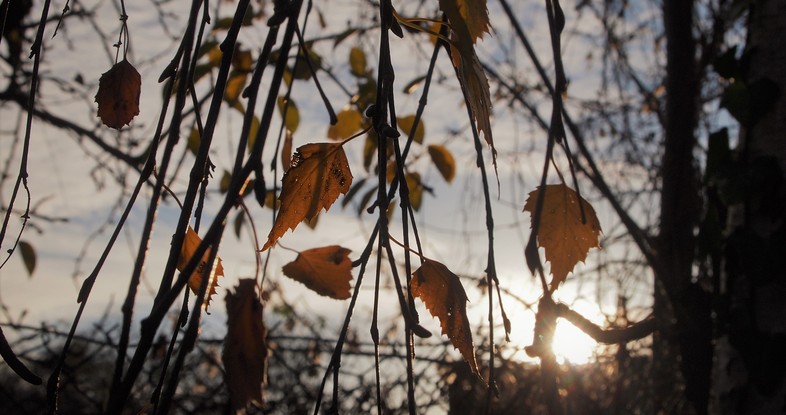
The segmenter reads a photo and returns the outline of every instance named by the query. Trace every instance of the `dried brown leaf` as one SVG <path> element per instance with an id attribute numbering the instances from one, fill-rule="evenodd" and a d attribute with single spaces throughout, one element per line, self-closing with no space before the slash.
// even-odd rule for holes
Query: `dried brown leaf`
<path id="1" fill-rule="evenodd" d="M 252 279 L 240 279 L 234 293 L 228 292 L 226 298 L 227 320 L 227 333 L 225 339 L 222 359 L 225 369 L 225 379 L 230 398 L 230 403 L 234 411 L 241 410 L 251 403 L 262 405 L 264 398 L 264 387 L 266 383 L 266 376 L 268 351 L 266 343 L 266 336 L 267 332 L 263 320 L 263 307 L 256 292 L 256 282 Z"/>
<path id="2" fill-rule="evenodd" d="M 590 248 L 599 247 L 599 238 L 601 231 L 600 223 L 592 206 L 572 189 L 563 184 L 546 185 L 544 203 L 537 240 L 538 246 L 544 248 L 546 260 L 551 263 L 551 271 L 553 278 L 550 284 L 552 290 L 556 289 L 567 277 L 579 261 L 584 261 Z M 523 210 L 534 214 L 540 187 L 530 193 Z M 582 209 L 578 203 L 581 203 L 586 221 L 582 223 Z"/>
<path id="3" fill-rule="evenodd" d="M 340 246 L 334 245 L 301 251 L 295 261 L 289 263 L 282 268 L 285 275 L 303 284 L 308 288 L 321 295 L 337 299 L 348 299 L 350 295 L 350 287 L 352 263 L 348 256 L 351 251 Z"/>
<path id="4" fill-rule="evenodd" d="M 288 229 L 293 229 L 305 219 L 313 219 L 323 208 L 327 210 L 333 204 L 340 194 L 346 194 L 349 190 L 353 178 L 341 143 L 311 143 L 299 147 L 292 160 L 290 169 L 286 172 L 282 180 L 282 188 L 280 197 L 281 205 L 279 213 L 262 250 L 269 249 Z"/>
<path id="5" fill-rule="evenodd" d="M 202 240 L 194 230 L 189 226 L 181 249 L 181 253 L 177 263 L 177 269 L 182 272 L 189 261 L 195 252 Z M 218 278 L 224 276 L 224 271 L 221 259 L 216 256 L 215 268 L 211 274 L 205 301 L 205 309 L 209 307 L 212 297 L 216 292 L 218 285 Z M 194 294 L 198 294 L 202 279 L 202 273 L 209 259 L 210 253 L 210 248 L 204 254 L 201 261 L 189 278 L 188 285 Z"/>
<path id="6" fill-rule="evenodd" d="M 98 105 L 98 115 L 104 124 L 112 128 L 119 129 L 128 124 L 139 112 L 139 104 L 141 89 L 141 76 L 131 63 L 124 59 L 102 75 L 99 80 L 99 88 L 94 100 Z"/>
<path id="7" fill-rule="evenodd" d="M 413 296 L 421 299 L 431 314 L 439 319 L 442 330 L 442 334 L 447 335 L 454 347 L 458 349 L 474 374 L 480 375 L 475 357 L 473 341 L 466 310 L 467 296 L 459 278 L 444 265 L 436 261 L 426 260 L 419 269 L 412 273 L 414 277 L 411 282 L 411 292 Z"/>

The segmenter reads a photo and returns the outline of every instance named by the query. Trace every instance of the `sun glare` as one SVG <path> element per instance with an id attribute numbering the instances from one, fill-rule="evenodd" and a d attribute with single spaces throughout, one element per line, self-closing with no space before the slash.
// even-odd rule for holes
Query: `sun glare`
<path id="1" fill-rule="evenodd" d="M 597 342 L 586 334 L 567 321 L 558 320 L 554 335 L 553 346 L 554 353 L 559 363 L 564 363 L 568 362 L 575 365 L 587 364 L 593 356 L 594 351 L 597 347 Z"/>

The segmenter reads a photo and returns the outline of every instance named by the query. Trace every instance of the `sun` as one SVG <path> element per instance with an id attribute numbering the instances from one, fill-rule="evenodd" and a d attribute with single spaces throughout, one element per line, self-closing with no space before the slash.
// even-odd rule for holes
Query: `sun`
<path id="1" fill-rule="evenodd" d="M 557 321 L 552 347 L 553 351 L 559 363 L 570 363 L 576 365 L 581 365 L 589 363 L 593 356 L 598 346 L 597 342 L 588 335 L 567 321 L 561 319 Z"/>

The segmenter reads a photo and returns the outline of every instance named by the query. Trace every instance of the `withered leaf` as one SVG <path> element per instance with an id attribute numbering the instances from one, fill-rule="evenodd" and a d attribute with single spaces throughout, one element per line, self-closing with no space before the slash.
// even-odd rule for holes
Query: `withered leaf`
<path id="1" fill-rule="evenodd" d="M 139 105 L 141 89 L 141 76 L 131 63 L 124 59 L 117 63 L 100 77 L 98 91 L 95 97 L 95 101 L 98 105 L 98 115 L 104 124 L 111 128 L 119 129 L 128 124 L 139 112 Z"/>
<path id="2" fill-rule="evenodd" d="M 473 43 L 476 43 L 477 39 L 483 36 L 483 34 L 489 32 L 489 16 L 486 1 L 484 0 L 454 0 L 457 6 L 460 15 L 467 27 Z"/>
<path id="3" fill-rule="evenodd" d="M 479 132 L 483 133 L 484 139 L 491 148 L 494 165 L 496 168 L 496 150 L 494 146 L 490 122 L 492 107 L 488 81 L 482 66 L 476 54 L 473 44 L 488 28 L 488 14 L 485 1 L 471 0 L 439 0 L 440 8 L 446 15 L 451 27 L 451 55 L 458 79 L 466 95 Z"/>
<path id="4" fill-rule="evenodd" d="M 551 263 L 551 271 L 553 278 L 550 284 L 552 290 L 556 289 L 567 277 L 579 261 L 585 261 L 589 249 L 599 247 L 600 223 L 592 206 L 572 189 L 563 184 L 546 185 L 543 209 L 537 238 L 538 246 L 544 248 L 546 260 Z M 523 210 L 535 214 L 538 193 L 542 190 L 538 189 L 530 192 Z M 582 222 L 582 209 L 582 205 L 586 221 Z"/>
<path id="5" fill-rule="evenodd" d="M 436 261 L 427 259 L 413 274 L 414 277 L 411 282 L 411 292 L 413 296 L 421 299 L 431 314 L 439 319 L 442 330 L 442 334 L 447 335 L 454 347 L 457 348 L 469 365 L 472 372 L 479 376 L 479 372 L 474 352 L 474 346 L 470 327 L 466 312 L 467 296 L 459 278 L 444 265 Z"/>
<path id="6" fill-rule="evenodd" d="M 280 197 L 281 205 L 279 213 L 262 250 L 269 249 L 288 229 L 293 229 L 305 219 L 313 219 L 323 208 L 327 210 L 333 204 L 340 194 L 346 194 L 349 190 L 353 179 L 344 150 L 341 143 L 312 143 L 299 147 L 292 160 L 290 169 L 286 172 L 282 180 L 282 188 Z"/>
<path id="7" fill-rule="evenodd" d="M 189 226 L 182 246 L 180 255 L 177 264 L 177 269 L 182 272 L 189 261 L 195 252 L 202 240 L 194 230 Z M 215 294 L 218 286 L 218 278 L 224 276 L 224 271 L 221 259 L 216 257 L 215 268 L 211 274 L 205 301 L 205 308 L 208 308 L 213 295 Z M 202 279 L 202 273 L 209 259 L 210 253 L 210 248 L 204 254 L 201 261 L 195 270 L 189 278 L 188 285 L 194 294 L 198 294 Z"/>
<path id="8" fill-rule="evenodd" d="M 308 288 L 321 295 L 337 299 L 350 299 L 350 287 L 352 262 L 348 256 L 351 250 L 336 245 L 310 249 L 300 252 L 295 261 L 289 263 L 282 268 L 285 275 L 303 284 Z"/>
<path id="9" fill-rule="evenodd" d="M 256 291 L 256 282 L 252 279 L 240 279 L 234 293 L 228 292 L 226 298 L 227 320 L 227 330 L 222 355 L 222 359 L 225 369 L 225 379 L 230 398 L 231 407 L 235 411 L 243 409 L 250 403 L 261 405 L 264 399 L 264 386 L 266 382 L 267 359 L 268 353 L 266 342 L 267 331 L 263 321 L 263 308 Z"/>

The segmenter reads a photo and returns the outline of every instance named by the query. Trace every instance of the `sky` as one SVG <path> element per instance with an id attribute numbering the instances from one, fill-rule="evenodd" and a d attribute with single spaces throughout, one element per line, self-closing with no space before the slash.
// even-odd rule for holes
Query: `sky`
<path id="1" fill-rule="evenodd" d="M 34 216 L 22 239 L 33 244 L 39 259 L 34 274 L 29 277 L 18 254 L 0 270 L 0 296 L 7 310 L 1 321 L 15 320 L 25 310 L 24 324 L 70 322 L 77 308 L 76 295 L 104 247 L 137 176 L 131 171 L 120 187 L 108 172 L 95 169 L 96 163 L 108 161 L 93 145 L 39 122 L 34 123 L 30 170 L 30 187 L 39 213 L 68 220 L 50 222 Z M 482 190 L 465 114 L 448 58 L 441 55 L 436 80 L 423 117 L 426 128 L 426 143 L 447 144 L 457 159 L 457 178 L 448 185 L 424 155 L 415 165 L 433 191 L 416 216 L 427 256 L 442 262 L 459 275 L 484 276 L 486 240 Z M 521 212 L 528 193 L 538 184 L 546 135 L 529 125 L 518 108 L 505 108 L 501 101 L 495 109 L 494 138 L 499 150 L 499 192 L 492 186 L 497 266 L 502 286 L 532 305 L 539 298 L 539 283 L 530 275 L 522 251 L 529 236 L 529 214 Z M 55 38 L 51 37 L 54 25 L 47 27 L 43 71 L 68 82 L 81 76 L 85 84 L 74 84 L 83 100 L 67 100 L 54 82 L 43 84 L 42 105 L 87 127 L 98 123 L 92 101 L 98 77 L 110 67 L 114 59 L 112 44 L 118 35 L 117 7 L 108 1 L 85 2 L 80 7 L 97 8 L 94 25 L 67 19 Z M 130 45 L 129 59 L 140 69 L 143 84 L 141 113 L 131 124 L 140 140 L 150 140 L 161 105 L 161 86 L 156 79 L 177 45 L 170 35 L 181 33 L 185 18 L 185 1 L 167 4 L 166 33 L 149 2 L 128 2 Z M 86 313 L 89 322 L 107 312 L 117 317 L 128 283 L 150 192 L 145 189 L 95 286 Z M 359 255 L 374 224 L 370 215 L 359 218 L 352 204 L 341 210 L 340 199 L 328 214 L 323 214 L 315 231 L 302 226 L 280 239 L 284 246 L 298 250 L 338 243 L 353 250 L 352 259 Z M 204 332 L 222 335 L 226 319 L 222 299 L 238 278 L 253 277 L 255 260 L 249 233 L 236 237 L 229 226 L 219 251 L 226 272 L 210 315 L 203 320 Z M 327 326 L 338 328 L 346 309 L 346 303 L 320 297 L 277 272 L 296 255 L 284 249 L 274 249 L 269 260 L 270 279 L 280 285 L 290 303 L 326 315 Z M 160 209 L 135 317 L 147 314 L 167 252 L 179 209 L 170 199 Z M 558 298 L 569 303 L 597 323 L 604 323 L 602 312 L 614 314 L 619 286 L 597 285 L 592 275 L 580 280 L 572 277 L 558 292 Z M 311 82 L 297 82 L 292 95 L 300 110 L 301 124 L 295 136 L 295 147 L 308 142 L 326 141 L 327 116 Z M 393 38 L 393 54 L 398 86 L 426 72 L 430 50 L 423 46 L 423 36 L 407 35 L 402 39 Z M 578 34 L 566 45 L 565 59 L 575 102 L 598 91 L 597 78 L 588 68 Z M 334 49 L 329 42 L 318 43 L 315 49 L 348 86 L 355 82 L 348 74 L 347 52 L 352 45 L 362 47 L 369 56 L 378 49 L 377 31 L 350 38 Z M 328 28 L 320 28 L 314 14 L 306 39 L 343 31 L 347 19 L 374 13 L 366 3 L 343 0 L 320 8 Z M 212 161 L 217 165 L 216 178 L 232 165 L 231 149 L 240 131 L 239 114 L 225 107 L 220 119 Z M 514 2 L 534 46 L 548 68 L 551 64 L 544 10 L 536 4 Z M 512 351 L 530 343 L 535 312 L 508 297 L 504 304 L 514 322 Z M 512 33 L 503 19 L 492 21 L 493 31 L 478 45 L 480 57 L 501 63 Z M 485 297 L 466 279 L 470 300 L 470 322 L 485 323 Z M 266 33 L 263 27 L 245 28 L 240 42 L 256 54 Z M 338 86 L 322 73 L 321 81 L 336 110 L 349 102 Z M 420 92 L 396 95 L 398 114 L 405 115 L 416 111 Z M 252 211 L 261 239 L 271 227 L 271 210 L 254 207 Z M 534 73 L 519 49 L 514 58 L 523 65 L 502 68 L 535 81 Z M 576 272 L 592 269 L 594 261 L 616 255 L 637 257 L 635 252 L 592 253 Z M 562 344 L 586 344 L 590 354 L 592 342 L 585 335 L 560 327 L 566 334 Z M 223 197 L 214 191 L 207 199 L 204 223 L 209 223 Z M 596 205 L 604 229 L 615 226 L 616 218 L 601 201 Z M 354 172 L 362 172 L 360 143 L 346 149 Z M 357 316 L 370 309 L 372 288 L 369 273 Z M 650 290 L 645 287 L 624 289 L 641 305 L 647 305 Z M 583 31 L 580 16 L 566 3 L 570 31 Z M 438 324 L 419 303 L 424 326 L 438 334 Z M 0 158 L 5 161 L 13 147 L 7 133 L 0 140 Z M 3 132 L 16 113 L 8 106 L 0 108 Z M 222 1 L 214 19 L 229 15 L 233 4 Z M 186 173 L 171 186 L 176 193 L 185 189 Z M 3 202 L 7 202 L 11 188 L 6 181 L 1 189 Z M 403 6 L 398 12 L 403 15 L 419 12 L 415 7 Z M 483 152 L 493 182 L 488 147 Z M 94 27 L 100 29 L 109 39 L 97 38 Z M 545 102 L 539 107 L 543 115 L 550 113 Z M 587 359 L 578 355 L 568 358 L 580 363 Z M 395 317 L 395 303 L 386 309 Z M 122 173 L 124 168 L 113 165 L 113 171 Z M 632 178 L 641 172 L 627 171 Z"/>

